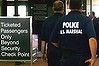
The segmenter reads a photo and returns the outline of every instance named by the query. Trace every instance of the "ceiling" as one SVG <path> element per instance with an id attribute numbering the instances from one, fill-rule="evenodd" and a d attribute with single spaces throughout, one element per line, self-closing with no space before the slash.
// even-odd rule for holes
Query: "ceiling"
<path id="1" fill-rule="evenodd" d="M 99 4 L 99 0 L 87 0 L 87 4 L 91 3 L 89 2 L 92 1 L 93 3 L 94 4 Z M 21 1 L 29 1 L 27 0 L 18 0 Z M 15 1 L 13 0 L 6 0 L 9 1 Z M 1 1 L 3 0 L 0 0 Z"/>

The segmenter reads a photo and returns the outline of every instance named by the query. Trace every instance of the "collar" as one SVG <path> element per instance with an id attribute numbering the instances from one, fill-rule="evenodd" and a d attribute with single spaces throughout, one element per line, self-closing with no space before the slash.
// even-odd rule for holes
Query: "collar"
<path id="1" fill-rule="evenodd" d="M 59 14 L 63 15 L 64 14 L 58 13 L 53 13 L 55 14 Z"/>
<path id="2" fill-rule="evenodd" d="M 73 13 L 77 13 L 82 14 L 82 12 L 74 10 L 72 11 L 70 11 L 69 14 Z"/>

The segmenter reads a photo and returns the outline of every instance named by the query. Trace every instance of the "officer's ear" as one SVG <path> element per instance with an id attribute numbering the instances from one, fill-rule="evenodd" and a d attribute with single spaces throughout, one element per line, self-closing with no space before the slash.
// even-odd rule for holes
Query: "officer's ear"
<path id="1" fill-rule="evenodd" d="M 52 7 L 53 12 L 54 11 L 54 7 Z"/>
<path id="2" fill-rule="evenodd" d="M 79 10 L 82 12 L 83 10 L 83 6 L 81 6 Z"/>
<path id="3" fill-rule="evenodd" d="M 81 6 L 80 9 L 83 10 L 83 6 Z"/>

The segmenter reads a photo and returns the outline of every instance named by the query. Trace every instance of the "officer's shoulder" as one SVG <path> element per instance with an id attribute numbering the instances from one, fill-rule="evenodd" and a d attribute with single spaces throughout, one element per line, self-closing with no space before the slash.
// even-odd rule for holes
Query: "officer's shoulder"
<path id="1" fill-rule="evenodd" d="M 64 15 L 59 19 L 65 19 L 67 16 L 68 15 Z"/>
<path id="2" fill-rule="evenodd" d="M 46 17 L 44 21 L 44 23 L 45 23 L 51 19 L 53 15 Z"/>
<path id="3" fill-rule="evenodd" d="M 52 18 L 53 15 L 46 17 L 44 21 L 46 21 Z"/>
<path id="4" fill-rule="evenodd" d="M 83 14 L 82 13 L 82 18 L 84 18 L 86 20 L 91 20 L 91 18 Z"/>
<path id="5" fill-rule="evenodd" d="M 99 21 L 99 17 L 95 19 L 97 20 L 98 21 Z"/>

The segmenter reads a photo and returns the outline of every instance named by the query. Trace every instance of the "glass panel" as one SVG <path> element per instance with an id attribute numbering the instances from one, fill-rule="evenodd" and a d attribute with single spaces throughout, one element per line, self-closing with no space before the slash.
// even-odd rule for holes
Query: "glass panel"
<path id="1" fill-rule="evenodd" d="M 89 4 L 85 5 L 87 6 L 87 16 L 91 15 L 90 14 L 90 5 Z"/>
<path id="2" fill-rule="evenodd" d="M 99 0 L 92 0 L 93 4 L 92 5 L 92 11 L 96 12 L 95 13 L 95 16 L 98 17 L 99 17 L 99 8 L 98 10 L 99 6 Z"/>
<path id="3" fill-rule="evenodd" d="M 99 5 L 97 4 L 98 5 L 93 5 L 92 10 L 93 11 L 95 12 L 95 16 L 98 17 L 99 17 L 99 8 L 98 10 Z"/>
<path id="4" fill-rule="evenodd" d="M 69 8 L 69 4 L 68 6 L 69 2 L 69 0 L 67 0 L 65 1 L 66 5 L 65 4 L 66 8 L 66 16 L 71 10 Z"/>
<path id="5" fill-rule="evenodd" d="M 20 6 L 18 6 L 18 14 L 21 16 L 26 16 L 26 6 L 22 5 Z"/>
<path id="6" fill-rule="evenodd" d="M 33 34 L 32 37 L 33 38 L 32 41 L 32 47 L 33 49 L 38 48 L 38 34 Z"/>
<path id="7" fill-rule="evenodd" d="M 16 1 L 14 0 L 5 0 L 8 1 Z"/>
<path id="8" fill-rule="evenodd" d="M 14 14 L 14 6 L 7 6 L 7 16 L 13 16 Z"/>

